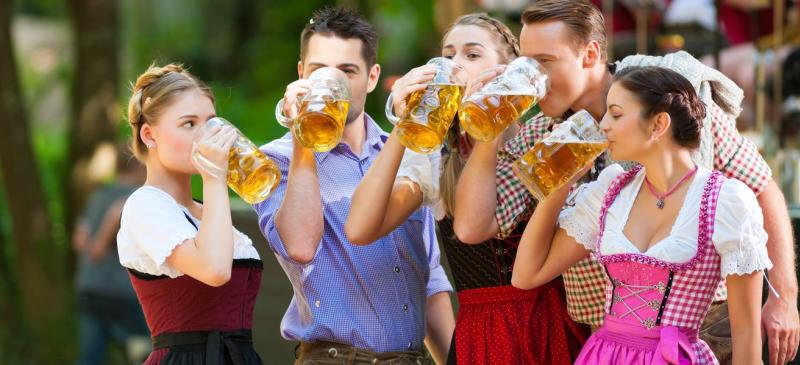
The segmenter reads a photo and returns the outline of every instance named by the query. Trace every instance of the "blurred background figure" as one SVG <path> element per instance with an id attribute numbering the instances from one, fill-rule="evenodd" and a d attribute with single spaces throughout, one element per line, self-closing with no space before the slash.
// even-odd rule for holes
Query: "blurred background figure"
<path id="1" fill-rule="evenodd" d="M 781 146 L 796 149 L 800 148 L 800 139 L 797 138 L 800 131 L 800 48 L 794 48 L 784 61 L 782 69 L 783 81 L 783 91 L 781 127 L 779 134 L 781 138 Z"/>
<path id="2" fill-rule="evenodd" d="M 149 332 L 126 270 L 120 263 L 116 246 L 116 239 L 123 205 L 130 194 L 143 184 L 146 176 L 144 167 L 120 147 L 116 159 L 117 173 L 114 181 L 95 190 L 90 196 L 86 210 L 79 219 L 73 234 L 73 245 L 78 261 L 75 285 L 76 289 L 78 313 L 79 350 L 78 365 L 98 365 L 110 363 L 106 357 L 123 354 L 129 364 L 140 364 L 150 351 Z"/>

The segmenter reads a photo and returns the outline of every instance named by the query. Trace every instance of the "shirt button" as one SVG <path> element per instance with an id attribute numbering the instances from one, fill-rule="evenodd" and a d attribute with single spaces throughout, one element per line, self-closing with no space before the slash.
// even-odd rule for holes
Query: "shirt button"
<path id="1" fill-rule="evenodd" d="M 406 304 L 403 305 L 403 310 L 406 311 L 408 310 L 408 305 Z"/>
<path id="2" fill-rule="evenodd" d="M 399 266 L 395 266 L 394 269 L 395 272 L 398 273 L 400 272 L 400 268 Z"/>

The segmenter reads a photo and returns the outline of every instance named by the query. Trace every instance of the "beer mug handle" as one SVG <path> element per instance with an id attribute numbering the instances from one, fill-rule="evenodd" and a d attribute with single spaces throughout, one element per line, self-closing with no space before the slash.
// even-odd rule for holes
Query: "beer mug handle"
<path id="1" fill-rule="evenodd" d="M 276 119 L 278 123 L 282 126 L 286 128 L 291 128 L 293 121 L 292 119 L 285 116 L 282 111 L 285 102 L 284 98 L 281 98 L 276 105 L 275 114 Z"/>
<path id="2" fill-rule="evenodd" d="M 395 115 L 393 109 L 393 104 L 392 102 L 393 98 L 393 94 L 391 91 L 388 97 L 385 108 L 385 115 L 391 124 L 396 125 L 400 120 L 400 118 Z"/>

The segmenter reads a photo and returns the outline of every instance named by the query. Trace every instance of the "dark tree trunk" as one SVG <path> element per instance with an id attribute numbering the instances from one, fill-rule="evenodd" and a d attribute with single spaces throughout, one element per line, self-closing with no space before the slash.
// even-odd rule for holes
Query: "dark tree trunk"
<path id="1" fill-rule="evenodd" d="M 33 337 L 27 339 L 32 345 L 46 340 L 50 326 L 63 318 L 62 314 L 65 308 L 69 308 L 62 298 L 59 284 L 65 281 L 63 277 L 54 274 L 58 266 L 53 242 L 52 227 L 32 145 L 27 117 L 17 75 L 11 36 L 11 2 L 0 0 L 0 131 L 0 169 L 3 179 L 3 189 L 10 213 L 12 225 L 13 270 L 3 270 L 2 273 L 17 273 L 16 278 L 3 278 L 14 287 L 19 287 L 19 298 L 6 298 L 5 308 L 24 308 L 26 316 L 8 315 L 6 319 L 11 327 L 10 338 L 24 338 L 28 325 L 32 331 Z M 28 354 L 33 358 L 44 356 L 46 351 Z M 19 336 L 13 331 L 20 331 Z"/>
<path id="2" fill-rule="evenodd" d="M 119 73 L 117 49 L 118 35 L 118 4 L 116 0 L 69 0 L 69 6 L 73 24 L 76 55 L 76 70 L 73 83 L 72 102 L 72 114 L 68 131 L 69 150 L 68 154 L 65 198 L 66 204 L 65 225 L 67 232 L 67 238 L 71 236 L 76 218 L 80 213 L 89 194 L 97 182 L 90 178 L 89 163 L 102 147 L 108 145 L 115 146 L 118 137 L 119 123 L 124 114 L 117 97 Z"/>

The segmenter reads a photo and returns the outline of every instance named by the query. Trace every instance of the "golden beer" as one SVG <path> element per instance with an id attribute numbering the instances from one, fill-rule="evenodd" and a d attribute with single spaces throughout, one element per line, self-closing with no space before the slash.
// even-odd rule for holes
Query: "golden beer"
<path id="1" fill-rule="evenodd" d="M 250 204 L 254 204 L 265 200 L 279 184 L 281 178 L 281 174 L 276 164 L 252 144 L 239 143 L 242 139 L 241 137 L 231 149 L 229 153 L 229 163 L 227 177 L 227 182 L 230 188 L 236 192 L 243 200 Z"/>
<path id="2" fill-rule="evenodd" d="M 305 100 L 300 103 L 300 111 L 293 125 L 294 134 L 298 140 L 303 146 L 313 149 L 318 152 L 323 152 L 328 151 L 335 147 L 339 142 L 342 136 L 349 108 L 349 100 Z"/>
<path id="3" fill-rule="evenodd" d="M 531 95 L 520 95 L 484 94 L 476 93 L 469 97 L 461 106 L 458 113 L 461 127 L 474 138 L 481 141 L 488 142 L 494 139 L 529 109 L 538 102 L 538 98 Z"/>
<path id="4" fill-rule="evenodd" d="M 591 165 L 600 154 L 608 148 L 608 141 L 593 142 L 578 141 L 576 142 L 550 144 L 538 141 L 531 150 L 526 153 L 512 165 L 512 169 L 516 175 L 538 201 L 540 201 L 572 179 L 580 170 Z"/>
<path id="5" fill-rule="evenodd" d="M 404 146 L 418 153 L 430 153 L 443 143 L 446 134 L 457 112 L 465 89 L 464 85 L 450 84 L 429 84 L 426 89 L 414 92 L 408 98 L 406 110 L 397 125 L 399 139 Z"/>
<path id="6" fill-rule="evenodd" d="M 210 119 L 195 132 L 192 154 L 191 158 L 197 168 L 202 171 L 218 178 L 225 177 L 228 185 L 234 191 L 245 201 L 251 205 L 265 200 L 279 184 L 281 177 L 281 173 L 276 164 L 257 148 L 255 144 L 248 139 L 228 121 L 218 116 Z M 207 159 L 197 148 L 197 140 L 211 128 L 228 125 L 236 130 L 237 137 L 229 151 L 227 170 Z"/>
<path id="7" fill-rule="evenodd" d="M 474 139 L 486 142 L 493 140 L 522 115 L 526 112 L 545 96 L 548 85 L 548 77 L 541 66 L 536 60 L 522 56 L 512 61 L 500 75 L 493 79 L 463 102 L 459 111 L 460 126 Z"/>

